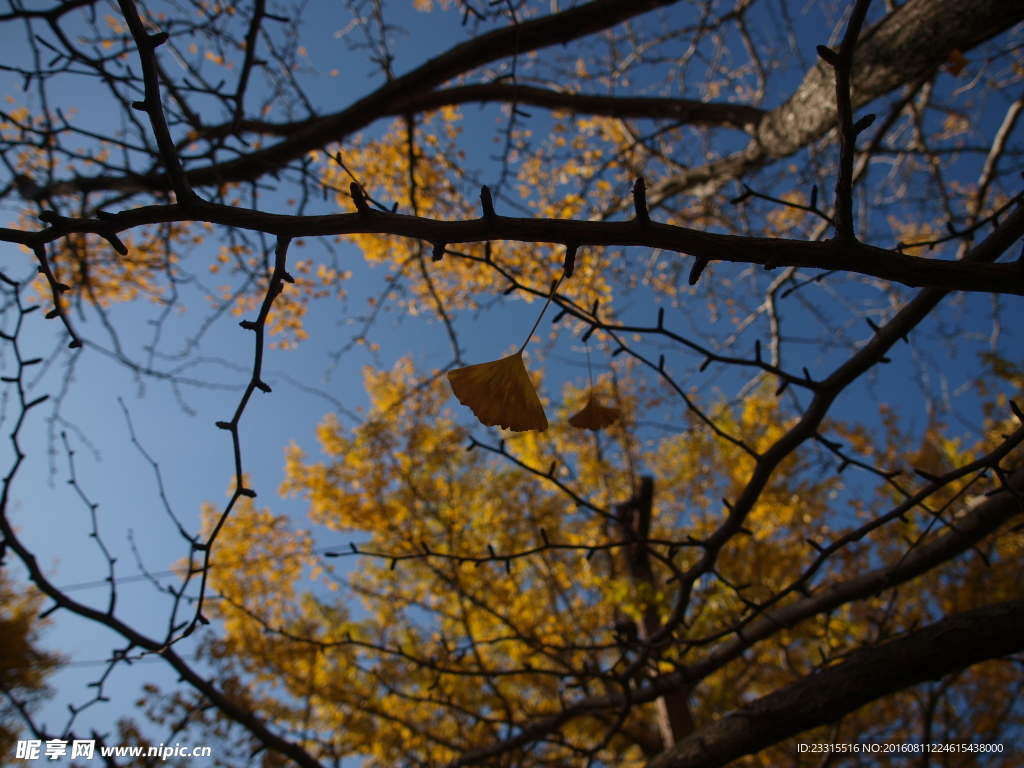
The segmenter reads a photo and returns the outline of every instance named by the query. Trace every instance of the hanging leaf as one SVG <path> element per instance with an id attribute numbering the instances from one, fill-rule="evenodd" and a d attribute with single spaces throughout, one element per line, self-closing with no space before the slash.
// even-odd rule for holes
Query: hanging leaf
<path id="1" fill-rule="evenodd" d="M 543 407 L 525 367 L 521 351 L 499 360 L 451 370 L 447 376 L 455 396 L 463 405 L 468 406 L 484 426 L 497 426 L 519 432 L 532 430 L 546 431 L 548 424 Z"/>
<path id="2" fill-rule="evenodd" d="M 607 427 L 616 422 L 621 417 L 621 410 L 601 405 L 594 398 L 593 392 L 591 390 L 586 406 L 568 420 L 569 424 L 577 428 L 598 431 Z"/>

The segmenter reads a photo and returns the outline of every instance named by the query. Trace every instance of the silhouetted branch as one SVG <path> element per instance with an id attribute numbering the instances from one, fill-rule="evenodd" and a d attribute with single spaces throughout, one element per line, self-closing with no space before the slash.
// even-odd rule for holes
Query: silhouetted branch
<path id="1" fill-rule="evenodd" d="M 375 210 L 371 219 L 355 213 L 320 216 L 285 216 L 199 201 L 184 209 L 174 206 L 148 206 L 105 216 L 101 219 L 60 219 L 54 226 L 37 233 L 0 228 L 0 241 L 15 242 L 34 247 L 77 232 L 119 232 L 146 224 L 179 221 L 198 221 L 294 238 L 366 233 L 396 235 L 433 243 L 453 244 L 497 240 L 544 243 L 572 243 L 581 246 L 640 246 L 693 255 L 699 260 L 849 271 L 917 287 L 1024 295 L 1024 274 L 1013 265 L 924 259 L 861 244 L 831 241 L 819 242 L 725 235 L 654 222 L 638 227 L 631 223 L 497 217 L 458 222 L 437 220 Z M 1018 209 L 1007 218 L 1024 235 L 1024 218 Z"/>

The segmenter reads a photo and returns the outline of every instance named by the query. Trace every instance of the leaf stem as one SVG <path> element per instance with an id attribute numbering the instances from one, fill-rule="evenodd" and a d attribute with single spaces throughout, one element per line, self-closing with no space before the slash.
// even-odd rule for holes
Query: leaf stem
<path id="1" fill-rule="evenodd" d="M 522 354 L 531 339 L 554 295 L 563 278 L 563 275 L 553 282 L 552 287 L 544 306 L 541 312 L 523 344 L 518 351 L 517 354 Z"/>

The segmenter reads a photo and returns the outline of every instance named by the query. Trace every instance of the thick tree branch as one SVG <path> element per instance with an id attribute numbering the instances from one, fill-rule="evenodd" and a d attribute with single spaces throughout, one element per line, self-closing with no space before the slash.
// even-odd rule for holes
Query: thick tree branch
<path id="1" fill-rule="evenodd" d="M 329 119 L 308 121 L 279 143 L 233 160 L 189 171 L 187 177 L 192 186 L 206 186 L 255 180 L 305 155 L 311 150 L 338 141 L 383 117 L 408 112 L 408 106 L 403 106 L 411 94 L 428 93 L 441 84 L 483 65 L 516 54 L 522 54 L 585 37 L 652 10 L 672 4 L 678 0 L 595 0 L 565 11 L 496 30 L 456 46 L 405 75 L 394 79 Z M 109 190 L 124 192 L 163 192 L 172 187 L 165 173 L 151 173 L 145 175 L 84 177 L 51 185 L 45 192 L 50 195 Z"/>
<path id="2" fill-rule="evenodd" d="M 760 455 L 743 490 L 729 508 L 725 521 L 703 541 L 704 555 L 680 577 L 676 604 L 662 632 L 671 632 L 681 623 L 690 603 L 693 587 L 698 579 L 713 571 L 722 548 L 741 532 L 747 517 L 755 507 L 776 470 L 806 441 L 814 438 L 836 399 L 853 382 L 879 363 L 891 347 L 904 337 L 932 312 L 949 291 L 930 287 L 920 292 L 846 362 L 838 367 L 821 382 L 799 421 Z M 1018 207 L 1013 216 L 996 229 L 988 238 L 965 255 L 963 261 L 978 263 L 995 260 L 1021 235 L 1024 224 L 1024 209 Z"/>
<path id="3" fill-rule="evenodd" d="M 862 35 L 854 53 L 851 77 L 851 105 L 854 110 L 865 105 L 901 86 L 932 74 L 955 49 L 966 51 L 1024 20 L 1024 4 L 994 0 L 909 0 Z M 830 66 L 819 62 L 809 71 L 793 96 L 761 120 L 749 145 L 743 150 L 730 156 L 667 178 L 652 187 L 649 194 L 653 205 L 671 196 L 690 191 L 708 182 L 719 186 L 774 160 L 794 154 L 835 127 L 837 122 L 834 76 Z"/>
<path id="4" fill-rule="evenodd" d="M 647 594 L 653 595 L 657 593 L 658 585 L 653 569 L 647 543 L 650 533 L 654 492 L 654 478 L 643 475 L 636 483 L 633 496 L 630 501 L 616 507 L 615 516 L 623 535 L 623 540 L 631 543 L 623 549 L 623 555 L 631 582 Z M 664 749 L 670 748 L 695 729 L 688 703 L 688 689 L 680 687 L 668 692 L 657 700 L 658 724 Z M 655 604 L 649 603 L 645 609 L 642 621 L 637 623 L 638 634 L 641 639 L 646 640 L 657 633 L 662 624 Z M 651 649 L 653 660 L 660 656 L 659 649 Z"/>
<path id="5" fill-rule="evenodd" d="M 978 663 L 1024 650 L 1024 599 L 994 605 L 953 615 L 924 628 L 889 641 L 860 649 L 839 665 L 821 670 L 722 719 L 696 731 L 684 740 L 649 763 L 650 768 L 713 768 L 807 730 L 834 722 L 870 702 L 922 682 L 936 679 Z"/>
<path id="6" fill-rule="evenodd" d="M 741 105 L 691 104 L 685 100 L 623 99 L 566 94 L 499 83 L 465 86 L 471 98 L 460 97 L 463 88 L 433 89 L 456 76 L 517 51 L 523 52 L 577 39 L 676 0 L 647 0 L 632 6 L 619 0 L 597 0 L 587 5 L 495 31 L 458 46 L 389 83 L 339 113 L 275 127 L 258 121 L 239 121 L 238 129 L 287 136 L 283 141 L 233 160 L 189 171 L 186 177 L 194 187 L 253 180 L 332 142 L 339 141 L 383 117 L 471 101 L 504 100 L 513 89 L 524 93 L 520 100 L 549 108 L 615 116 L 658 117 L 696 123 L 757 127 L 749 145 L 739 153 L 661 180 L 648 192 L 652 205 L 708 182 L 718 185 L 772 161 L 795 153 L 836 126 L 834 77 L 828 66 L 820 63 L 809 71 L 797 91 L 786 103 L 762 116 L 759 110 Z M 851 78 L 851 102 L 854 109 L 935 71 L 954 49 L 966 51 L 1024 19 L 1020 5 L 993 0 L 948 0 L 940 4 L 924 0 L 910 0 L 863 35 L 855 53 Z M 106 190 L 128 193 L 169 191 L 170 185 L 165 173 L 83 177 L 52 183 L 44 192 L 52 196 Z M 214 138 L 229 127 L 212 128 L 206 136 Z"/>
<path id="7" fill-rule="evenodd" d="M 605 96 L 558 91 L 534 86 L 514 85 L 504 82 L 494 82 L 441 89 L 423 94 L 412 94 L 398 109 L 421 111 L 435 109 L 443 106 L 479 102 L 516 102 L 522 105 L 536 106 L 558 111 L 622 118 L 666 119 L 688 124 L 703 125 L 723 125 L 743 130 L 753 128 L 765 114 L 763 110 L 746 105 L 723 102 L 703 102 L 685 99 Z"/>
<path id="8" fill-rule="evenodd" d="M 886 565 L 851 579 L 830 585 L 811 596 L 758 618 L 742 629 L 742 637 L 735 636 L 714 650 L 704 659 L 686 667 L 678 673 L 680 679 L 701 679 L 740 655 L 755 643 L 811 617 L 831 612 L 845 604 L 871 596 L 905 583 L 962 554 L 1015 517 L 1024 513 L 1019 502 L 1010 492 L 1001 491 L 973 508 L 942 535 L 915 548 L 894 565 Z M 1016 492 L 1024 491 L 1024 467 L 1012 475 L 1007 484 Z"/>
<path id="9" fill-rule="evenodd" d="M 593 95 L 554 90 L 535 86 L 515 85 L 504 82 L 491 82 L 445 88 L 421 93 L 412 93 L 394 105 L 388 116 L 398 116 L 468 103 L 511 102 L 559 111 L 608 117 L 662 119 L 696 125 L 725 126 L 751 130 L 765 114 L 764 110 L 745 105 L 722 102 L 702 102 L 684 99 Z M 254 120 L 246 120 L 205 128 L 198 138 L 215 140 L 238 132 L 270 136 L 287 137 L 297 132 L 310 130 L 325 131 L 332 125 L 343 125 L 346 113 L 340 112 L 297 122 L 276 123 Z M 310 145 L 308 149 L 317 149 L 320 145 Z M 345 136 L 338 131 L 338 141 Z"/>
<path id="10" fill-rule="evenodd" d="M 415 705 L 435 707 L 443 718 L 452 713 L 492 730 L 458 741 L 419 721 L 419 709 L 407 717 L 386 708 L 353 703 L 346 693 L 330 703 L 343 707 L 347 703 L 381 721 L 393 722 L 456 757 L 453 765 L 498 762 L 527 762 L 550 748 L 571 750 L 576 757 L 589 757 L 593 763 L 628 727 L 648 725 L 649 713 L 639 706 L 653 702 L 676 703 L 675 719 L 665 718 L 666 747 L 674 747 L 654 763 L 661 768 L 669 765 L 718 765 L 788 736 L 842 717 L 847 711 L 923 679 L 1020 649 L 1023 600 L 942 619 L 937 625 L 852 653 L 839 663 L 775 692 L 702 729 L 689 740 L 693 722 L 683 722 L 686 698 L 693 686 L 722 668 L 734 664 L 747 650 L 781 642 L 775 633 L 903 584 L 901 600 L 915 577 L 936 575 L 937 569 L 1003 530 L 1001 527 L 1023 511 L 1024 467 L 1012 472 L 999 464 L 1024 438 L 1024 425 L 986 456 L 940 477 L 926 475 L 930 483 L 913 495 L 908 491 L 902 503 L 815 550 L 817 556 L 795 557 L 796 573 L 780 589 L 770 582 L 771 597 L 758 603 L 739 596 L 751 611 L 717 620 L 710 627 L 690 623 L 697 600 L 705 593 L 694 586 L 710 574 L 738 592 L 742 588 L 727 581 L 719 555 L 755 526 L 748 516 L 766 503 L 767 490 L 784 478 L 787 483 L 799 476 L 785 474 L 788 463 L 816 439 L 847 461 L 837 444 L 832 444 L 821 433 L 839 396 L 850 390 L 859 377 L 886 361 L 890 349 L 927 319 L 953 290 L 992 292 L 995 313 L 1002 294 L 1024 295 L 1024 256 L 1013 264 L 994 263 L 1024 235 L 1024 193 L 1001 205 L 992 217 L 981 216 L 987 186 L 998 181 L 997 162 L 1003 153 L 1013 154 L 1009 134 L 1019 111 L 1011 110 L 992 143 L 968 229 L 953 230 L 949 239 L 959 239 L 962 256 L 978 236 L 991 234 L 957 262 L 914 257 L 858 243 L 853 236 L 851 195 L 854 172 L 855 130 L 851 115 L 858 104 L 878 97 L 908 80 L 928 84 L 952 47 L 966 50 L 1024 16 L 1024 10 L 996 0 L 909 0 L 863 36 L 860 44 L 853 46 L 868 0 L 860 0 L 838 59 L 841 59 L 840 121 L 844 152 L 839 173 L 837 215 L 845 236 L 830 242 L 729 236 L 651 221 L 648 205 L 701 183 L 699 168 L 675 178 L 681 186 L 671 189 L 671 180 L 647 192 L 641 178 L 633 191 L 637 218 L 631 221 L 582 221 L 497 216 L 487 186 L 483 195 L 484 217 L 469 221 L 444 221 L 419 217 L 416 203 L 420 184 L 415 171 L 415 114 L 447 104 L 500 101 L 549 109 L 622 117 L 657 118 L 670 123 L 742 128 L 755 138 L 744 151 L 707 168 L 719 178 L 707 179 L 706 191 L 735 175 L 768 162 L 781 154 L 793 154 L 836 125 L 832 70 L 815 66 L 789 102 L 769 113 L 747 106 L 674 100 L 583 95 L 517 84 L 514 78 L 459 86 L 463 79 L 482 79 L 480 67 L 603 30 L 612 38 L 621 39 L 611 26 L 623 20 L 676 0 L 592 0 L 589 4 L 492 32 L 450 50 L 340 112 L 283 125 L 244 120 L 243 100 L 253 72 L 268 65 L 257 56 L 257 42 L 270 47 L 272 38 L 263 36 L 262 19 L 289 20 L 264 15 L 262 0 L 248 22 L 244 63 L 235 95 L 187 85 L 202 100 L 203 92 L 227 108 L 218 119 L 229 122 L 206 130 L 198 138 L 209 141 L 203 159 L 190 161 L 212 163 L 187 175 L 176 151 L 194 138 L 160 102 L 159 87 L 167 78 L 159 73 L 156 50 L 166 35 L 149 35 L 135 9 L 136 0 L 120 0 L 144 65 L 141 81 L 128 70 L 123 82 L 111 86 L 116 98 L 143 83 L 146 95 L 136 108 L 149 114 L 156 135 L 157 153 L 146 139 L 141 148 L 130 149 L 127 138 L 121 141 L 128 156 L 123 168 L 101 163 L 103 173 L 124 174 L 54 183 L 38 194 L 26 191 L 28 177 L 4 157 L 14 180 L 0 196 L 19 192 L 26 201 L 49 203 L 44 197 L 92 189 L 119 189 L 130 193 L 103 206 L 115 211 L 133 192 L 153 193 L 152 198 L 163 202 L 173 190 L 180 203 L 96 214 L 97 219 L 66 218 L 49 209 L 40 217 L 49 227 L 41 232 L 0 229 L 0 241 L 20 243 L 36 251 L 56 302 L 52 315 L 67 320 L 60 294 L 78 288 L 57 283 L 55 274 L 69 271 L 63 262 L 50 269 L 47 245 L 68 237 L 69 244 L 84 243 L 83 232 L 105 238 L 125 258 L 117 233 L 164 222 L 204 222 L 229 229 L 231 242 L 264 241 L 263 234 L 278 237 L 277 262 L 273 275 L 255 271 L 257 281 L 241 289 L 259 292 L 259 286 L 268 283 L 257 320 L 243 320 L 241 325 L 256 335 L 252 375 L 231 422 L 217 423 L 231 433 L 236 481 L 234 492 L 207 542 L 185 535 L 194 552 L 206 550 L 202 570 L 193 567 L 176 597 L 165 638 L 143 635 L 115 615 L 113 602 L 105 613 L 71 599 L 48 581 L 6 517 L 0 514 L 0 547 L 9 546 L 24 561 L 31 577 L 55 603 L 50 611 L 63 608 L 115 631 L 127 639 L 127 647 L 162 655 L 228 721 L 239 723 L 255 742 L 284 754 L 287 760 L 310 768 L 337 757 L 334 745 L 324 736 L 334 729 L 335 720 L 310 718 L 300 730 L 288 715 L 264 723 L 255 713 L 264 715 L 272 710 L 222 693 L 229 690 L 197 675 L 193 666 L 176 654 L 173 644 L 202 621 L 202 598 L 210 565 L 210 547 L 238 499 L 255 494 L 244 485 L 238 422 L 255 389 L 271 391 L 261 376 L 265 327 L 271 305 L 285 280 L 286 245 L 291 238 L 365 234 L 420 241 L 420 273 L 444 317 L 432 277 L 443 276 L 450 266 L 429 267 L 423 262 L 424 244 L 432 243 L 438 260 L 451 243 L 506 241 L 564 246 L 573 259 L 581 246 L 630 247 L 694 256 L 691 285 L 710 261 L 851 273 L 925 288 L 880 328 L 869 319 L 874 334 L 852 348 L 848 360 L 814 376 L 804 367 L 805 383 L 783 369 L 774 348 L 771 365 L 763 364 L 758 340 L 754 360 L 708 353 L 702 371 L 711 363 L 755 366 L 784 384 L 798 384 L 807 388 L 808 397 L 797 402 L 799 413 L 780 426 L 775 443 L 748 448 L 742 436 L 729 438 L 757 460 L 750 472 L 737 468 L 740 498 L 731 491 L 725 516 L 713 518 L 709 537 L 649 541 L 653 487 L 642 484 L 632 501 L 617 512 L 627 542 L 596 543 L 587 554 L 624 547 L 630 566 L 626 569 L 642 597 L 648 590 L 659 591 L 651 559 L 664 557 L 658 547 L 670 552 L 662 562 L 672 574 L 671 589 L 678 589 L 671 613 L 665 620 L 651 607 L 643 614 L 639 633 L 642 643 L 623 642 L 617 660 L 606 663 L 615 650 L 607 641 L 607 627 L 602 623 L 579 639 L 535 641 L 528 627 L 482 600 L 473 607 L 489 612 L 513 631 L 495 642 L 528 643 L 538 654 L 549 657 L 567 650 L 572 660 L 541 669 L 525 664 L 515 670 L 496 669 L 492 663 L 448 669 L 449 657 L 461 665 L 463 646 L 473 649 L 491 641 L 468 629 L 452 643 L 443 636 L 437 646 L 443 654 L 441 662 L 417 648 L 364 643 L 360 647 L 380 654 L 383 660 L 390 655 L 429 675 L 422 678 L 401 674 L 391 679 L 378 676 L 373 683 L 389 694 Z M 205 202 L 192 192 L 192 185 L 252 181 L 252 206 L 257 207 L 260 186 L 254 182 L 269 173 L 285 170 L 287 176 L 301 164 L 303 201 L 298 212 L 305 212 L 305 195 L 318 186 L 313 169 L 302 156 L 393 114 L 407 118 L 411 216 L 372 209 L 355 179 L 351 191 L 358 213 L 337 213 L 329 216 L 286 216 Z M 825 577 L 821 564 L 838 562 L 841 550 L 873 531 L 897 533 L 885 527 L 904 512 L 920 506 L 934 516 L 935 531 L 892 556 L 870 554 L 866 572 L 854 568 Z M 953 495 L 952 506 L 987 468 L 1006 483 L 987 497 L 967 503 L 957 518 L 933 512 L 923 505 L 938 491 L 970 474 L 971 480 Z M 440 675 L 470 675 L 500 695 L 480 707 L 446 697 Z M 606 333 L 614 344 L 626 326 L 613 325 L 612 309 L 599 316 L 596 301 L 589 313 L 567 296 L 559 298 L 563 311 L 559 316 L 591 324 L 585 341 L 596 329 Z M 528 707 L 496 684 L 503 675 L 550 680 L 543 707 Z M 494 279 L 509 279 L 513 290 L 540 292 L 501 260 L 492 262 L 489 246 L 485 256 L 450 253 L 465 260 L 461 266 L 493 271 Z M 6 379 L 21 397 L 21 418 L 11 435 L 16 456 L 0 496 L 0 511 L 5 513 L 14 473 L 25 457 L 16 439 L 26 412 L 46 398 L 26 402 L 21 373 Z M 687 404 L 719 435 L 725 434 L 711 418 L 703 416 L 665 369 L 665 356 L 656 364 L 621 342 L 617 352 L 625 352 L 652 370 L 660 372 Z M 461 556 L 436 554 L 432 527 L 421 543 L 423 554 L 401 554 L 391 559 L 393 566 L 406 559 L 423 558 L 430 567 L 434 558 L 443 557 L 445 566 L 475 561 Z M 76 152 L 60 146 L 64 132 L 74 132 L 61 117 L 55 127 L 43 106 L 44 126 L 33 133 L 56 145 L 50 159 Z M 192 624 L 178 623 L 179 603 L 195 573 L 204 575 Z M 514 542 L 499 546 L 514 553 L 500 557 L 489 544 L 490 559 L 503 560 L 512 576 L 512 561 L 547 549 L 571 548 L 549 544 L 547 534 L 540 530 L 543 546 L 527 552 Z M 244 155 L 230 155 L 244 144 L 243 133 L 280 136 L 280 143 Z M 656 328 L 636 329 L 693 351 L 700 348 L 683 337 L 667 332 L 660 310 Z M 575 492 L 555 476 L 556 463 L 545 473 L 518 458 L 508 458 L 537 477 L 545 478 L 572 498 Z M 602 742 L 579 737 L 576 725 L 591 718 L 606 724 Z M 428 765 L 434 758 L 417 746 L 396 748 L 406 750 L 397 759 Z M 263 628 L 284 637 L 317 645 L 322 652 L 329 644 L 264 623 Z M 888 126 L 874 135 L 875 144 L 907 113 L 893 98 Z M 937 164 L 934 175 L 948 215 L 955 209 L 956 197 L 944 187 Z M 608 158 L 605 169 L 630 166 L 639 157 L 632 149 L 626 156 Z M 287 54 L 269 57 L 284 66 L 284 76 L 301 96 Z M 360 674 L 379 674 L 376 660 L 352 658 Z M 81 262 L 83 298 L 94 297 L 86 270 L 91 258 Z M 84 3 L 72 0 L 57 9 L 41 12 L 54 25 L 64 7 L 80 7 Z M 149 133 L 126 108 L 133 136 Z M 131 165 L 145 152 L 145 174 L 131 175 Z M 756 332 L 743 323 L 725 345 L 742 342 L 740 334 Z M 675 673 L 665 675 L 655 660 L 673 658 Z M 978 644 L 973 622 L 985 620 L 988 633 Z M 694 553 L 679 564 L 672 558 L 678 547 Z M 308 707 L 320 707 L 313 694 L 315 676 L 311 671 Z M 169 265 L 164 273 L 173 290 L 179 273 Z M 289 685 L 304 673 L 284 670 L 282 680 Z M 442 568 L 431 574 L 453 587 L 455 583 Z M 771 328 L 773 340 L 784 339 L 776 317 Z M 89 213 L 97 208 L 83 193 L 80 206 Z M 189 227 L 166 227 L 168 254 L 174 232 Z M 47 82 L 41 63 L 31 75 L 43 83 Z M 168 118 L 176 129 L 180 145 L 172 145 Z M 596 460 L 603 465 L 602 442 L 595 440 Z M 504 442 L 499 450 L 472 441 L 470 447 L 478 446 L 505 455 Z M 101 307 L 101 318 L 116 342 L 115 332 Z M 13 151 L 28 145 L 28 139 L 9 142 Z M 15 356 L 21 368 L 42 360 L 22 361 L 15 345 Z M 860 153 L 857 164 L 866 165 L 872 150 Z M 345 641 L 331 639 L 330 645 L 356 645 L 347 635 Z M 582 269 L 589 267 L 585 250 L 578 251 Z M 23 310 L 14 293 L 19 319 L 36 307 Z M 675 30 L 658 45 L 679 39 Z M 693 36 L 696 47 L 706 33 L 704 29 Z M 115 652 L 109 670 L 125 657 Z M 377 555 L 353 547 L 351 555 Z M 892 301 L 901 300 L 904 292 L 890 291 Z M 921 147 L 933 139 L 922 132 Z M 814 202 L 803 209 L 819 213 Z M 667 163 L 675 162 L 666 153 L 659 155 Z M 753 0 L 738 0 L 737 10 Z M 760 282 L 756 278 L 749 286 L 755 292 Z M 453 337 L 454 359 L 460 355 Z M 438 674 L 430 688 L 430 672 Z M 152 360 L 156 345 L 147 348 Z M 261 233 L 257 238 L 239 230 Z M 10 343 L 15 336 L 0 333 Z M 226 157 L 238 158 L 229 162 L 217 162 Z M 192 127 L 202 130 L 197 117 Z M 657 269 L 666 265 L 657 257 Z M 177 304 L 167 301 L 168 312 Z"/>
<path id="11" fill-rule="evenodd" d="M 33 248 L 73 233 L 89 232 L 108 237 L 122 231 L 146 224 L 186 221 L 200 221 L 294 238 L 362 233 L 394 235 L 436 243 L 451 244 L 494 240 L 603 246 L 641 246 L 692 255 L 699 260 L 848 271 L 917 287 L 1024 295 L 1024 271 L 1019 264 L 994 264 L 981 260 L 943 261 L 911 256 L 858 243 L 822 242 L 724 235 L 653 222 L 640 226 L 633 222 L 601 222 L 501 217 L 455 222 L 376 211 L 370 217 L 358 213 L 303 217 L 272 214 L 204 202 L 183 209 L 178 206 L 150 206 L 105 216 L 101 219 L 58 219 L 53 227 L 36 233 L 0 228 L 0 241 L 20 243 Z M 1024 210 L 1018 205 L 998 229 L 1004 251 L 1016 239 L 1024 235 Z"/>

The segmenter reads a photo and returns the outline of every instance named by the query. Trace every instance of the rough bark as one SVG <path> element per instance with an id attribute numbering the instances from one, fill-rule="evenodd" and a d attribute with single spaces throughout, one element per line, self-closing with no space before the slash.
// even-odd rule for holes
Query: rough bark
<path id="1" fill-rule="evenodd" d="M 966 51 L 1024 20 L 1024 3 L 1001 0 L 910 0 L 863 33 L 855 51 L 851 76 L 851 100 L 855 110 L 901 87 L 930 75 L 947 60 L 952 50 Z M 655 205 L 669 196 L 695 190 L 701 184 L 712 183 L 717 187 L 774 160 L 792 155 L 836 126 L 837 118 L 834 73 L 831 66 L 819 61 L 806 75 L 798 89 L 786 102 L 770 112 L 759 122 L 747 147 L 736 154 L 664 179 L 651 190 L 649 197 Z"/>
<path id="2" fill-rule="evenodd" d="M 918 683 L 939 678 L 983 661 L 1024 651 L 1024 599 L 956 614 L 915 632 L 856 651 L 843 663 L 822 670 L 700 729 L 649 763 L 649 768 L 714 768 L 815 727 L 832 723 L 868 703 Z"/>

